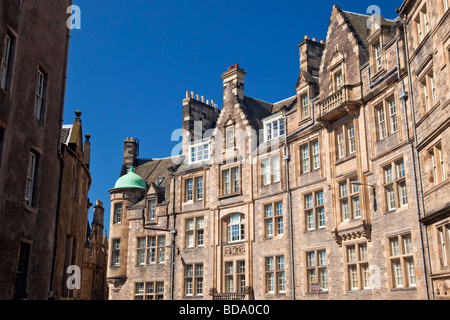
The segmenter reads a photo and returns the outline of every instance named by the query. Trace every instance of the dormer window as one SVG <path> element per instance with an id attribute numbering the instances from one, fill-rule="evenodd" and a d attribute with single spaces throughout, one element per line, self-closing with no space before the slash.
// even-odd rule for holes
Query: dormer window
<path id="1" fill-rule="evenodd" d="M 234 128 L 232 127 L 226 129 L 226 148 L 231 148 L 235 146 L 235 135 Z"/>
<path id="2" fill-rule="evenodd" d="M 307 94 L 306 94 L 301 97 L 301 105 L 302 115 L 302 119 L 305 119 L 309 117 L 310 116 L 309 107 L 309 99 Z"/>
<path id="3" fill-rule="evenodd" d="M 194 142 L 191 146 L 190 149 L 190 163 L 194 163 L 204 161 L 206 161 L 210 159 L 210 141 L 204 142 L 205 141 L 201 141 L 197 143 Z"/>
<path id="4" fill-rule="evenodd" d="M 265 142 L 278 138 L 285 135 L 285 124 L 284 119 L 281 114 L 275 118 L 272 118 L 264 122 Z"/>
<path id="5" fill-rule="evenodd" d="M 382 56 L 382 49 L 381 44 L 379 41 L 378 43 L 374 45 L 375 62 L 376 72 L 378 72 L 382 69 L 383 65 Z"/>
<path id="6" fill-rule="evenodd" d="M 147 204 L 147 208 L 148 212 L 147 220 L 152 221 L 154 221 L 156 218 L 156 200 L 152 199 L 153 200 L 148 200 Z"/>

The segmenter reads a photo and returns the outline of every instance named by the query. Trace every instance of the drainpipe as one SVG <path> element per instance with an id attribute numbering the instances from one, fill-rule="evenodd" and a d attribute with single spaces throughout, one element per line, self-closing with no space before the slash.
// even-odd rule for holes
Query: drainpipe
<path id="1" fill-rule="evenodd" d="M 172 194 L 173 196 L 172 200 L 173 212 L 172 211 L 173 219 L 173 230 L 169 232 L 172 234 L 171 255 L 171 300 L 174 300 L 174 286 L 175 282 L 174 278 L 175 270 L 175 247 L 176 233 L 177 235 L 176 228 L 176 217 L 175 208 L 176 208 L 175 204 L 175 200 L 176 184 L 175 176 L 172 172 L 172 178 L 173 190 Z"/>
<path id="2" fill-rule="evenodd" d="M 292 200 L 289 181 L 289 163 L 290 159 L 289 148 L 287 142 L 287 134 L 285 134 L 284 154 L 283 158 L 285 162 L 285 178 L 286 190 L 288 198 L 288 210 L 290 230 L 290 245 L 291 267 L 291 282 L 292 300 L 295 300 L 295 274 L 294 269 L 295 265 L 294 258 L 294 250 L 293 241 L 294 243 L 293 234 L 293 227 L 292 204 Z M 286 120 L 286 114 L 285 117 L 284 122 L 287 123 Z"/>
<path id="3" fill-rule="evenodd" d="M 294 238 L 292 206 L 292 196 L 290 188 L 289 177 L 289 166 L 290 156 L 288 144 L 288 138 L 294 135 L 307 129 L 315 124 L 314 108 L 314 104 L 315 103 L 311 102 L 311 112 L 312 122 L 296 131 L 288 135 L 285 135 L 284 151 L 285 171 L 285 178 L 286 190 L 288 198 L 288 210 L 290 230 L 290 244 L 291 266 L 291 279 L 292 300 L 295 300 L 295 276 L 294 245 Z M 287 123 L 287 118 L 285 114 L 285 123 Z"/>
<path id="4" fill-rule="evenodd" d="M 420 242 L 422 258 L 422 267 L 424 271 L 424 282 L 426 294 L 426 299 L 430 301 L 429 292 L 429 288 L 424 245 L 423 236 L 422 225 L 420 221 L 421 217 L 420 209 L 425 214 L 422 185 L 420 163 L 419 154 L 415 146 L 417 146 L 417 138 L 415 118 L 414 104 L 412 82 L 410 66 L 409 53 L 405 15 L 400 21 L 402 24 L 404 37 L 407 72 L 409 85 L 411 116 L 414 140 L 414 145 L 410 138 L 407 118 L 406 101 L 408 95 L 405 91 L 404 81 L 401 78 L 402 92 L 399 97 L 402 101 L 405 115 L 405 125 L 408 144 L 410 145 L 411 156 L 413 169 L 413 173 L 415 196 L 419 228 Z M 399 59 L 398 40 L 397 43 L 397 62 L 399 66 Z M 428 238 L 426 229 L 425 227 L 426 246 L 428 249 Z M 400 78 L 400 71 L 398 71 L 398 75 Z M 419 198 L 422 198 L 421 205 Z M 416 171 L 416 170 L 418 170 L 418 175 Z M 429 261 L 429 254 L 428 259 Z"/>

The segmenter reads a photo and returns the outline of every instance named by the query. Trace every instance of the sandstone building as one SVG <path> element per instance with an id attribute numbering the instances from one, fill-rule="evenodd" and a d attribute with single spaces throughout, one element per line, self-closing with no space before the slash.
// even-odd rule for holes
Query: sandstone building
<path id="1" fill-rule="evenodd" d="M 223 73 L 223 106 L 220 110 L 208 100 L 188 92 L 183 102 L 181 155 L 160 159 L 139 158 L 139 140 L 132 138 L 125 139 L 121 176 L 111 191 L 111 217 L 107 281 L 110 289 L 109 299 L 137 300 L 174 299 L 449 299 L 449 205 L 444 195 L 449 194 L 448 174 L 449 162 L 449 43 L 448 2 L 404 1 L 396 20 L 389 20 L 377 15 L 368 16 L 342 10 L 337 4 L 333 7 L 326 41 L 305 38 L 299 45 L 301 71 L 292 96 L 273 104 L 244 95 L 245 71 L 236 64 Z"/>
<path id="2" fill-rule="evenodd" d="M 53 258 L 54 262 L 51 291 L 53 299 L 81 299 L 81 289 L 70 289 L 67 285 L 67 278 L 73 274 L 67 272 L 68 266 L 78 266 L 81 272 L 83 264 L 84 248 L 87 237 L 88 210 L 92 204 L 89 201 L 88 194 L 91 183 L 91 175 L 89 170 L 90 162 L 90 135 L 86 133 L 84 143 L 83 141 L 81 112 L 77 109 L 74 122 L 70 125 L 63 125 L 62 129 L 61 144 L 61 155 L 63 163 L 63 167 L 60 173 L 61 177 L 61 184 L 58 199 L 58 209 L 56 219 L 57 230 L 55 234 L 56 238 L 54 257 Z"/>
<path id="3" fill-rule="evenodd" d="M 94 209 L 93 220 L 91 224 L 91 227 L 87 226 L 87 238 L 84 245 L 83 254 L 82 282 L 81 287 L 81 300 L 107 300 L 108 296 L 108 288 L 106 282 L 107 259 L 108 249 L 108 240 L 106 234 L 104 231 L 104 210 L 102 202 L 97 199 Z"/>

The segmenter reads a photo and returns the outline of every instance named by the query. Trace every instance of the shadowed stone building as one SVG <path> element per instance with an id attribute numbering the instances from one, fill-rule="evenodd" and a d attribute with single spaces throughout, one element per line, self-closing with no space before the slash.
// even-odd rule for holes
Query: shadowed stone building
<path id="1" fill-rule="evenodd" d="M 326 42 L 307 37 L 299 44 L 300 74 L 291 97 L 272 104 L 244 94 L 245 71 L 236 64 L 223 73 L 223 105 L 220 109 L 189 91 L 183 101 L 181 155 L 164 159 L 139 159 L 139 141 L 133 138 L 125 139 L 121 176 L 111 191 L 110 241 L 107 280 L 110 290 L 109 299 L 363 299 L 418 299 L 447 298 L 449 241 L 448 204 L 443 194 L 448 194 L 448 150 L 449 92 L 447 6 L 436 8 L 431 1 L 406 1 L 399 10 L 400 17 L 395 20 L 349 12 L 333 5 Z M 419 23 L 422 29 L 419 44 L 413 44 L 413 35 Z"/>
<path id="2" fill-rule="evenodd" d="M 106 282 L 107 259 L 108 249 L 108 240 L 105 232 L 104 234 L 104 210 L 102 202 L 97 200 L 94 207 L 93 220 L 91 224 L 91 227 L 87 226 L 87 238 L 84 245 L 81 293 L 81 300 L 107 300 L 108 296 L 108 290 Z"/>
<path id="3" fill-rule="evenodd" d="M 58 203 L 60 170 L 64 165 L 61 157 L 61 129 L 63 117 L 65 87 L 67 72 L 69 37 L 70 31 L 65 24 L 68 17 L 66 12 L 72 1 L 54 1 L 50 0 L 32 1 L 0 0 L 0 178 L 0 240 L 2 249 L 0 263 L 0 299 L 26 298 L 31 299 L 47 299 L 52 280 L 55 232 Z"/>

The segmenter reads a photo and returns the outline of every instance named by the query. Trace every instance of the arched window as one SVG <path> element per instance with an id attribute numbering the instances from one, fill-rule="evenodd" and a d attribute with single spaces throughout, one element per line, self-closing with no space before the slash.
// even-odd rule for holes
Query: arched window
<path id="1" fill-rule="evenodd" d="M 241 241 L 245 240 L 245 231 L 244 233 L 245 225 L 245 220 L 244 215 L 237 213 L 236 214 L 232 214 L 228 219 L 227 226 L 227 241 L 230 242 L 234 242 Z"/>

